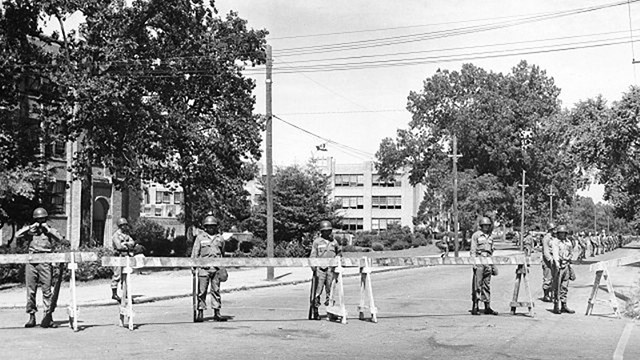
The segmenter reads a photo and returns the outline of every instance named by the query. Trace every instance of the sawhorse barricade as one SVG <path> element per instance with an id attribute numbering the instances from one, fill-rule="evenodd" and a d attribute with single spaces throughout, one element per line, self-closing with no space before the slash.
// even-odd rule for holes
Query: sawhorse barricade
<path id="1" fill-rule="evenodd" d="M 67 263 L 71 273 L 70 282 L 70 303 L 68 307 L 69 326 L 73 331 L 78 331 L 78 311 L 76 291 L 76 272 L 79 262 L 83 262 L 98 261 L 98 254 L 90 252 L 70 252 L 66 253 L 48 253 L 26 254 L 6 254 L 0 255 L 0 264 L 25 264 L 30 263 L 34 264 L 41 263 Z M 52 295 L 57 297 L 57 294 Z"/>
<path id="2" fill-rule="evenodd" d="M 634 255 L 636 256 L 625 257 L 611 260 L 603 261 L 590 265 L 590 271 L 595 272 L 594 282 L 587 306 L 586 315 L 591 315 L 595 304 L 602 302 L 608 303 L 616 317 L 621 318 L 617 299 L 609 273 L 609 268 L 622 266 L 640 262 L 640 255 Z M 600 283 L 603 277 L 609 294 L 609 300 L 597 300 L 597 294 L 599 289 Z"/>

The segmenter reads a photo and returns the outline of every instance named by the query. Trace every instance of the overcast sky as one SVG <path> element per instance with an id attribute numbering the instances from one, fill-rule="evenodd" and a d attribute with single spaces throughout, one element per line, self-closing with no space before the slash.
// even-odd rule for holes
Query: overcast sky
<path id="1" fill-rule="evenodd" d="M 560 98 L 564 107 L 571 108 L 578 101 L 601 95 L 610 102 L 618 100 L 635 82 L 632 47 L 629 40 L 640 16 L 640 3 L 609 0 L 528 0 L 524 1 L 502 0 L 481 1 L 463 0 L 407 0 L 399 1 L 341 0 L 305 1 L 283 0 L 262 1 L 244 0 L 225 0 L 215 2 L 221 15 L 233 9 L 254 28 L 264 28 L 270 32 L 268 39 L 274 50 L 273 113 L 282 119 L 312 133 L 336 142 L 326 144 L 327 152 L 316 152 L 316 146 L 326 142 L 275 118 L 273 155 L 275 164 L 305 163 L 311 156 L 333 156 L 340 164 L 372 160 L 382 138 L 395 136 L 397 128 L 405 128 L 411 116 L 405 109 L 409 91 L 420 91 L 423 80 L 433 75 L 437 69 L 459 70 L 463 63 L 470 62 L 489 71 L 507 72 L 522 59 L 545 69 L 561 89 Z M 257 112 L 265 113 L 265 77 L 262 68 L 251 72 L 256 79 Z M 599 201 L 602 189 L 591 187 L 591 194 Z M 333 66 L 344 63 L 343 70 L 325 71 Z M 329 46 L 339 47 L 339 51 L 327 51 Z M 401 62 L 413 59 L 411 65 Z"/>

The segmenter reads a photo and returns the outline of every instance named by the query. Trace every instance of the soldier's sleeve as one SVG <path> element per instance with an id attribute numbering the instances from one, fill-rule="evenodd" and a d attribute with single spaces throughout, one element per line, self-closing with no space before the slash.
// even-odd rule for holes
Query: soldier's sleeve
<path id="1" fill-rule="evenodd" d="M 338 242 L 334 240 L 336 251 L 335 249 L 336 255 L 337 256 L 341 256 L 342 254 L 342 247 Z"/>
<path id="2" fill-rule="evenodd" d="M 31 226 L 24 226 L 24 227 L 17 231 L 15 235 L 16 238 L 20 238 L 23 237 L 29 233 L 31 229 Z"/>
<path id="3" fill-rule="evenodd" d="M 552 257 L 553 261 L 558 262 L 559 262 L 559 247 L 556 241 L 552 241 L 550 245 L 551 245 L 551 249 Z"/>
<path id="4" fill-rule="evenodd" d="M 124 245 L 122 244 L 117 232 L 112 235 L 112 243 L 115 250 L 119 250 L 121 251 L 126 249 Z"/>
<path id="5" fill-rule="evenodd" d="M 219 239 L 219 243 L 220 253 L 223 258 L 225 254 L 225 241 L 221 234 L 218 238 Z"/>
<path id="6" fill-rule="evenodd" d="M 311 252 L 309 257 L 311 258 L 315 258 L 319 256 L 318 255 L 317 242 L 314 240 L 312 244 L 312 247 Z"/>
<path id="7" fill-rule="evenodd" d="M 200 236 L 196 236 L 193 246 L 192 251 L 192 253 L 191 257 L 195 259 L 196 258 L 200 255 Z"/>
<path id="8" fill-rule="evenodd" d="M 470 249 L 470 257 L 474 258 L 476 257 L 477 245 L 477 238 L 476 234 L 473 234 L 471 238 Z"/>

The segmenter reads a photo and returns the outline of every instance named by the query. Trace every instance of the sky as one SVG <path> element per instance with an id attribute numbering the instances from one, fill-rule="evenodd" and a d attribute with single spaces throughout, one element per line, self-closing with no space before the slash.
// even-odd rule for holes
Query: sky
<path id="1" fill-rule="evenodd" d="M 601 95 L 611 103 L 619 99 L 636 81 L 638 66 L 632 64 L 635 54 L 630 39 L 640 33 L 640 2 L 613 0 L 430 0 L 377 1 L 365 0 L 268 0 L 217 0 L 215 5 L 221 16 L 232 10 L 248 21 L 249 28 L 269 30 L 268 43 L 272 46 L 274 62 L 273 83 L 273 159 L 275 165 L 304 164 L 312 157 L 332 157 L 339 163 L 356 163 L 374 159 L 381 140 L 387 137 L 395 138 L 397 129 L 406 127 L 411 117 L 405 107 L 410 91 L 420 91 L 423 81 L 440 69 L 459 70 L 463 63 L 470 62 L 489 71 L 506 73 L 523 59 L 544 69 L 561 90 L 560 99 L 564 108 L 572 108 L 576 102 Z M 265 66 L 245 71 L 255 80 L 256 113 L 266 113 Z M 594 185 L 583 193 L 598 201 L 602 199 L 603 186 Z M 316 150 L 323 143 L 327 151 Z"/>
<path id="2" fill-rule="evenodd" d="M 463 63 L 470 62 L 489 71 L 506 73 L 522 59 L 545 70 L 561 90 L 560 99 L 564 108 L 572 108 L 576 102 L 601 95 L 611 103 L 619 99 L 636 81 L 638 66 L 632 63 L 636 50 L 629 41 L 639 33 L 640 4 L 613 0 L 501 0 L 479 1 L 466 0 L 340 1 L 329 0 L 315 1 L 274 0 L 270 1 L 220 0 L 215 5 L 222 15 L 232 10 L 248 21 L 250 28 L 269 30 L 268 42 L 273 48 L 274 67 L 272 112 L 277 116 L 273 123 L 273 157 L 275 165 L 305 164 L 311 156 L 333 156 L 339 164 L 373 160 L 382 138 L 394 137 L 398 128 L 406 128 L 411 116 L 406 109 L 407 97 L 411 91 L 420 91 L 423 81 L 440 69 L 459 70 Z M 265 71 L 262 67 L 247 73 L 256 79 L 256 113 L 266 113 Z M 593 185 L 582 193 L 601 202 L 603 186 Z M 350 63 L 347 69 L 328 71 L 339 63 Z M 397 63 L 400 59 L 417 59 L 411 65 Z M 324 143 L 328 151 L 317 151 L 316 146 Z M 385 61 L 395 66 L 379 66 L 380 61 Z M 472 31 L 460 31 L 473 26 Z M 367 62 L 377 62 L 368 67 Z"/>

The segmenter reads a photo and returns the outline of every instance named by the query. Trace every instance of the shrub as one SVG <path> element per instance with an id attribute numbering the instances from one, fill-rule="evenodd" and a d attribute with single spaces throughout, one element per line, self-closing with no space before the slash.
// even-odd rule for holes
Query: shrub
<path id="1" fill-rule="evenodd" d="M 95 252 L 98 256 L 98 261 L 92 262 L 84 262 L 78 263 L 78 269 L 76 272 L 76 280 L 81 281 L 87 281 L 95 279 L 100 279 L 111 278 L 113 273 L 111 267 L 102 267 L 100 259 L 105 256 L 113 256 L 114 254 L 113 250 L 101 247 L 81 247 L 78 251 L 85 252 Z M 65 280 L 69 280 L 70 276 L 70 272 L 67 268 L 64 275 Z"/>
<path id="2" fill-rule="evenodd" d="M 173 241 L 173 252 L 174 256 L 181 257 L 188 257 L 192 254 L 188 246 L 186 236 L 182 235 L 175 237 Z"/>
<path id="3" fill-rule="evenodd" d="M 132 229 L 132 236 L 138 245 L 139 244 L 145 248 L 144 254 L 148 256 L 168 256 L 171 252 L 171 242 L 165 237 L 166 231 L 164 227 L 153 221 L 143 218 L 141 218 L 134 222 Z"/>
<path id="4" fill-rule="evenodd" d="M 346 245 L 348 246 L 344 246 L 342 250 L 344 252 L 357 252 L 360 250 L 355 247 L 357 246 L 350 245 Z"/>
<path id="5" fill-rule="evenodd" d="M 373 242 L 377 240 L 378 237 L 377 234 L 373 234 L 369 232 L 362 232 L 357 234 L 356 233 L 356 238 L 354 243 L 356 246 L 367 247 L 371 247 Z"/>
<path id="6" fill-rule="evenodd" d="M 397 241 L 399 242 L 395 242 L 391 247 L 391 250 L 400 250 L 405 249 L 410 247 L 410 244 L 405 241 Z"/>
<path id="7" fill-rule="evenodd" d="M 5 264 L 0 266 L 0 284 L 15 283 L 24 283 L 24 264 Z M 0 247 L 0 254 L 13 254 L 24 253 L 27 249 L 4 247 Z"/>
<path id="8" fill-rule="evenodd" d="M 384 249 L 384 245 L 382 243 L 378 242 L 373 242 L 375 243 L 372 243 L 371 247 L 373 251 L 383 251 Z"/>

